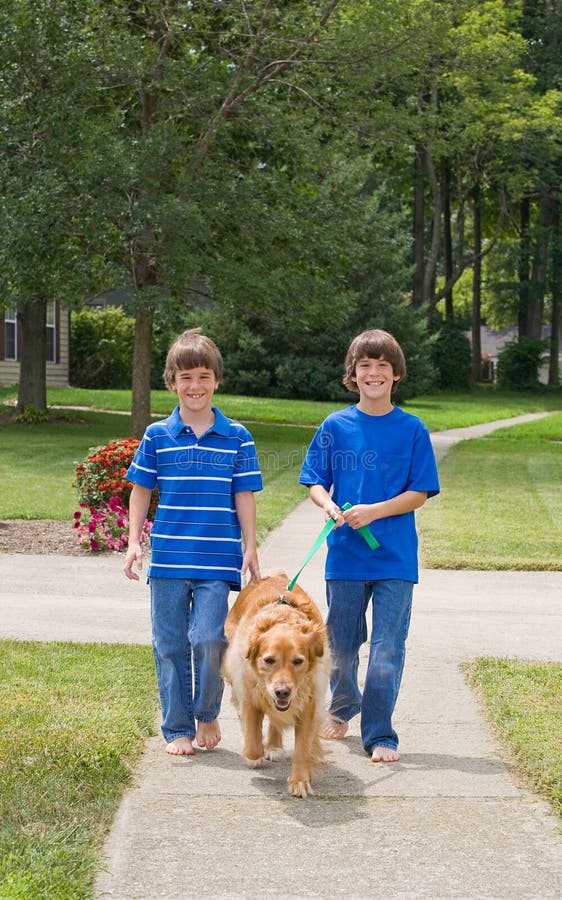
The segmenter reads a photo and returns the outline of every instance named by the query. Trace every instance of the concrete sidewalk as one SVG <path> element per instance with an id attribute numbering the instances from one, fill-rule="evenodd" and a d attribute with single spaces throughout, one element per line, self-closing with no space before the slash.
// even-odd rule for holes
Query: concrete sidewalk
<path id="1" fill-rule="evenodd" d="M 560 660 L 562 644 L 562 573 L 516 573 L 425 570 L 416 589 L 403 685 L 395 718 L 401 738 L 402 761 L 392 765 L 372 764 L 361 748 L 356 719 L 345 741 L 328 743 L 331 756 L 314 781 L 315 795 L 303 801 L 285 795 L 288 761 L 251 771 L 242 759 L 239 724 L 226 691 L 221 718 L 223 740 L 215 752 L 198 751 L 193 758 L 170 758 L 159 735 L 149 740 L 133 785 L 123 800 L 105 848 L 104 869 L 96 881 L 97 899 L 146 900 L 206 897 L 233 900 L 318 897 L 461 898 L 559 898 L 562 893 L 562 845 L 559 819 L 517 779 L 517 771 L 504 762 L 458 667 L 461 660 L 484 654 Z M 0 555 L 1 635 L 19 638 L 151 642 L 147 587 L 124 579 L 121 558 L 89 559 Z M 261 569 L 283 567 L 293 576 L 323 524 L 320 512 L 307 500 L 261 545 Z M 301 575 L 300 583 L 324 609 L 323 551 L 318 552 Z M 443 450 L 451 443 L 444 434 Z"/>

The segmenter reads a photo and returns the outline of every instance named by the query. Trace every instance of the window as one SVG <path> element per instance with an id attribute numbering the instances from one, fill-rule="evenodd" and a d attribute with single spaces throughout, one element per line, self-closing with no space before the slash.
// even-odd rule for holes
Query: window
<path id="1" fill-rule="evenodd" d="M 56 363 L 56 305 L 54 300 L 47 303 L 47 315 L 46 319 L 47 335 L 46 333 L 47 347 L 46 360 L 50 363 Z"/>
<path id="2" fill-rule="evenodd" d="M 15 308 L 7 308 L 4 313 L 4 356 L 5 360 L 13 361 L 17 361 L 17 314 Z"/>

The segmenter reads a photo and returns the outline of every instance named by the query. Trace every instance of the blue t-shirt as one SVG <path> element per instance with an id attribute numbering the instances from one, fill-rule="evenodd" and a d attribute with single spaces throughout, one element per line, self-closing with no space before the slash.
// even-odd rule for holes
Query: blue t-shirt
<path id="1" fill-rule="evenodd" d="M 373 416 L 360 411 L 356 405 L 329 415 L 317 431 L 309 447 L 301 470 L 300 483 L 308 486 L 319 484 L 332 493 L 333 500 L 341 508 L 347 501 L 352 505 L 373 503 L 390 499 L 408 490 L 427 492 L 429 498 L 440 492 L 437 469 L 428 430 L 421 420 L 397 407 L 384 416 Z M 418 543 L 414 511 L 408 513 L 376 520 L 368 526 L 381 546 L 372 551 L 358 530 L 346 525 L 333 529 L 329 536 L 325 579 L 362 580 L 397 579 L 418 582 Z"/>
<path id="2" fill-rule="evenodd" d="M 177 406 L 168 418 L 149 425 L 126 474 L 127 479 L 149 489 L 158 488 L 159 501 L 151 534 L 151 560 L 148 576 L 158 577 L 225 581 L 235 590 L 240 590 L 242 557 L 241 530 L 234 503 L 234 494 L 243 491 L 257 491 L 262 489 L 262 480 L 253 438 L 246 428 L 214 408 L 215 422 L 207 432 L 198 438 L 189 426 L 182 423 Z"/>

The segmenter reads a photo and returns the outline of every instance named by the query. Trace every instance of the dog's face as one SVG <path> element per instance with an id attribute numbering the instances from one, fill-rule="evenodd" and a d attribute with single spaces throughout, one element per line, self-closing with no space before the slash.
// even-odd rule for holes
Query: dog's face
<path id="1" fill-rule="evenodd" d="M 262 681 L 272 703 L 279 712 L 288 711 L 303 681 L 315 666 L 317 660 L 323 653 L 323 638 L 321 628 L 315 624 L 305 623 L 272 622 L 266 619 L 258 624 L 250 636 L 247 657 Z"/>

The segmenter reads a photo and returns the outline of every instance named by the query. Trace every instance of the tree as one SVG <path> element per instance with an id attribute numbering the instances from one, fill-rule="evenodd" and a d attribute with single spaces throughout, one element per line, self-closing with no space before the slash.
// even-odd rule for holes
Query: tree
<path id="1" fill-rule="evenodd" d="M 91 283 L 87 262 L 77 255 L 74 231 L 81 204 L 68 179 L 68 171 L 74 156 L 79 151 L 87 110 L 87 60 L 83 51 L 85 39 L 79 13 L 84 7 L 73 0 L 40 0 L 33 2 L 6 0 L 0 11 L 0 106 L 2 110 L 0 129 L 0 179 L 2 196 L 0 222 L 0 262 L 2 297 L 7 305 L 16 307 L 24 338 L 18 398 L 18 409 L 32 406 L 43 410 L 46 406 L 45 362 L 46 358 L 46 302 L 56 299 L 71 301 L 85 292 Z"/>
<path id="2" fill-rule="evenodd" d="M 259 114 L 259 93 L 278 84 L 284 73 L 314 56 L 319 36 L 340 0 L 307 4 L 286 3 L 282 7 L 270 0 L 252 4 L 203 4 L 191 6 L 165 0 L 136 4 L 112 3 L 103 30 L 97 32 L 103 62 L 97 67 L 106 80 L 106 105 L 99 115 L 105 139 L 109 120 L 114 123 L 103 149 L 95 135 L 90 150 L 92 160 L 103 155 L 111 167 L 106 185 L 91 184 L 105 208 L 101 216 L 112 223 L 115 238 L 106 251 L 122 269 L 122 277 L 133 285 L 132 305 L 136 321 L 132 389 L 132 435 L 140 436 L 149 420 L 151 343 L 155 315 L 177 296 L 186 295 L 195 277 L 207 277 L 214 254 L 210 225 L 216 208 L 220 208 L 220 192 L 231 192 L 237 181 L 236 169 L 248 162 L 248 146 L 235 141 L 242 121 L 242 107 L 248 117 Z"/>

